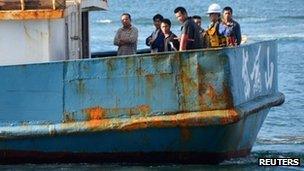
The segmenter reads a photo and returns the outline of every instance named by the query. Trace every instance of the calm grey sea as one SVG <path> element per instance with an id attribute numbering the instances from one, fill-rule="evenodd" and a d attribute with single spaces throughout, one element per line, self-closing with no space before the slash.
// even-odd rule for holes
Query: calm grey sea
<path id="1" fill-rule="evenodd" d="M 124 12 L 128 12 L 132 14 L 134 24 L 139 30 L 139 49 L 143 48 L 147 48 L 144 43 L 145 38 L 153 31 L 152 18 L 154 14 L 159 13 L 166 17 L 171 19 L 173 32 L 179 34 L 180 27 L 174 16 L 173 10 L 178 6 L 184 6 L 191 15 L 199 15 L 203 17 L 203 24 L 206 29 L 209 22 L 206 13 L 209 4 L 216 2 L 223 6 L 231 6 L 234 10 L 234 17 L 240 24 L 242 29 L 242 33 L 248 36 L 250 42 L 262 40 L 277 39 L 279 47 L 279 89 L 286 95 L 286 101 L 282 106 L 272 109 L 268 115 L 258 135 L 258 137 L 250 156 L 243 158 L 226 161 L 217 166 L 199 165 L 170 165 L 154 166 L 102 165 L 77 164 L 57 165 L 36 165 L 14 166 L 0 166 L 0 170 L 111 170 L 218 170 L 216 169 L 231 170 L 299 170 L 304 169 L 304 10 L 304 0 L 203 0 L 168 0 L 164 1 L 148 0 L 109 0 L 109 11 L 104 11 L 91 13 L 90 17 L 91 29 L 91 46 L 93 52 L 100 51 L 107 51 L 116 49 L 112 44 L 115 32 L 120 26 L 120 15 Z M 300 157 L 302 161 L 302 168 L 284 167 L 257 167 L 257 159 L 260 157 Z"/>

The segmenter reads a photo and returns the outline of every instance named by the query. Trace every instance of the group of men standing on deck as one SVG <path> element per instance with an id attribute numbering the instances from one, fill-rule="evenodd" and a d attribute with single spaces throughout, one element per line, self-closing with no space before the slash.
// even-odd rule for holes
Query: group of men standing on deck
<path id="1" fill-rule="evenodd" d="M 204 30 L 201 26 L 201 17 L 196 15 L 197 16 L 190 17 L 184 7 L 177 7 L 174 11 L 176 18 L 181 24 L 181 33 L 179 37 L 177 36 L 170 30 L 171 26 L 171 21 L 159 14 L 156 14 L 153 18 L 155 29 L 152 33 L 146 40 L 146 45 L 150 47 L 152 53 L 171 51 L 179 51 L 196 49 L 235 46 L 240 45 L 241 41 L 241 32 L 240 25 L 232 17 L 233 11 L 231 7 L 226 7 L 222 9 L 218 4 L 210 4 L 207 14 L 209 14 L 210 22 L 208 29 Z M 136 54 L 137 49 L 138 29 L 131 24 L 131 16 L 128 12 L 121 15 L 121 20 L 123 27 L 118 30 L 114 39 L 114 45 L 118 46 L 117 55 L 129 55 Z"/>

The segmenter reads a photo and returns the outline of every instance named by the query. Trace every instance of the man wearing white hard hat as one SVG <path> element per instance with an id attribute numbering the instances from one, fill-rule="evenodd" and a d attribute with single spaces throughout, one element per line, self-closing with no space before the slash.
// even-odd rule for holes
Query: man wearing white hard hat
<path id="1" fill-rule="evenodd" d="M 226 45 L 225 40 L 226 42 L 226 38 L 219 34 L 219 26 L 221 22 L 220 15 L 221 17 L 221 7 L 217 4 L 213 3 L 215 4 L 211 4 L 208 9 L 207 14 L 209 14 L 209 17 L 211 22 L 209 26 L 207 31 L 208 43 L 209 45 L 207 46 L 212 48 L 215 47 L 219 47 L 224 46 Z"/>

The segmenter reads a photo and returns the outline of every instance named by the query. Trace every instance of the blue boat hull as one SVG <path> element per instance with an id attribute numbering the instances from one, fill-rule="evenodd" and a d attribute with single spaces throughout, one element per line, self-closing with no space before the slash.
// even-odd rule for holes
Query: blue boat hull
<path id="1" fill-rule="evenodd" d="M 32 162 L 36 163 L 55 162 L 111 162 L 162 163 L 166 162 L 175 163 L 217 163 L 228 158 L 245 156 L 249 154 L 258 132 L 269 110 L 265 109 L 257 113 L 253 114 L 236 123 L 222 125 L 191 127 L 155 128 L 140 129 L 131 131 L 121 131 L 117 130 L 101 132 L 97 132 L 50 136 L 43 136 L 27 138 L 21 138 L 2 141 L 0 146 L 11 150 L 4 150 L 0 151 L 0 155 L 1 163 Z"/>
<path id="2" fill-rule="evenodd" d="M 276 60 L 277 56 L 277 47 L 275 42 L 270 41 L 248 45 L 244 47 L 159 54 L 73 61 L 16 66 L 0 67 L 0 75 L 3 79 L 0 88 L 1 93 L 0 102 L 0 158 L 2 163 L 32 162 L 36 163 L 47 162 L 143 162 L 147 163 L 160 162 L 183 163 L 217 163 L 225 159 L 244 156 L 248 155 L 253 145 L 259 130 L 271 107 L 282 104 L 284 100 L 284 95 L 278 92 Z"/>

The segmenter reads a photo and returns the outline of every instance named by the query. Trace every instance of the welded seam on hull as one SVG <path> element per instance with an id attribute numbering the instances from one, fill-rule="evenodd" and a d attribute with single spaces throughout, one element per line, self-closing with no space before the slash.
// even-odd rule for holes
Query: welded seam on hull
<path id="1" fill-rule="evenodd" d="M 174 73 L 175 84 L 175 88 L 176 88 L 178 104 L 179 110 L 182 110 L 182 100 L 183 96 L 182 91 L 180 80 L 180 68 L 178 67 L 180 64 L 181 58 L 180 60 L 181 56 L 180 58 L 180 53 L 175 54 L 177 55 L 176 58 L 178 60 L 172 60 L 172 68 L 175 74 Z"/>

